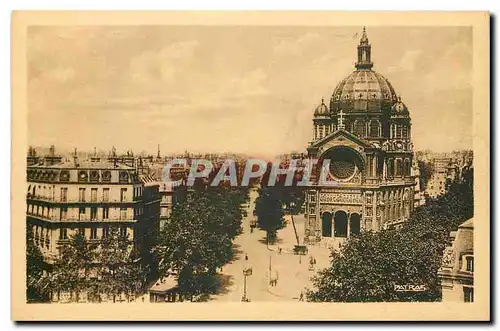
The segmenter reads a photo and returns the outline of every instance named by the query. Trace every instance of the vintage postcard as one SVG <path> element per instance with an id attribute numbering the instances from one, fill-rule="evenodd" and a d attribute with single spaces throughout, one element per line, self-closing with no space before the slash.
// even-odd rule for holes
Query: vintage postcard
<path id="1" fill-rule="evenodd" d="M 12 17 L 12 87 L 13 99 L 12 194 L 12 320 L 204 320 L 413 321 L 417 320 L 484 321 L 490 318 L 489 113 L 489 14 L 484 12 L 101 12 L 15 12 Z"/>

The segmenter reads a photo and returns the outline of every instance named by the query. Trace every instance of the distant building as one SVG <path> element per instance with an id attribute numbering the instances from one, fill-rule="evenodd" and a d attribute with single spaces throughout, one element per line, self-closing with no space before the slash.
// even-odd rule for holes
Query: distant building
<path id="1" fill-rule="evenodd" d="M 184 182 L 177 183 L 173 182 L 159 182 L 159 192 L 161 197 L 160 208 L 160 228 L 163 228 L 167 220 L 170 216 L 173 210 L 174 206 L 181 202 L 185 200 L 187 192 L 187 188 Z"/>
<path id="2" fill-rule="evenodd" d="M 460 225 L 457 231 L 450 234 L 453 240 L 452 245 L 445 249 L 443 256 L 442 266 L 438 272 L 438 276 L 441 282 L 442 292 L 442 300 L 454 302 L 474 302 L 474 253 L 473 246 L 474 224 L 473 218 Z"/>
<path id="3" fill-rule="evenodd" d="M 430 198 L 435 198 L 446 193 L 448 188 L 449 184 L 457 178 L 457 173 L 455 165 L 453 159 L 450 157 L 444 156 L 446 157 L 435 157 L 432 162 L 434 170 L 432 175 L 427 184 L 426 193 Z"/>
<path id="4" fill-rule="evenodd" d="M 73 161 L 62 162 L 53 155 L 48 155 L 44 162 L 27 166 L 27 181 L 26 212 L 27 226 L 31 229 L 34 240 L 41 250 L 47 262 L 51 264 L 60 252 L 61 246 L 68 241 L 71 235 L 79 231 L 90 241 L 97 241 L 108 235 L 111 226 L 119 227 L 121 234 L 132 240 L 134 248 L 139 251 L 148 250 L 149 239 L 159 228 L 160 205 L 159 186 L 155 184 L 151 185 L 140 180 L 134 168 L 117 162 L 95 161 L 97 160 L 80 162 L 75 155 Z"/>

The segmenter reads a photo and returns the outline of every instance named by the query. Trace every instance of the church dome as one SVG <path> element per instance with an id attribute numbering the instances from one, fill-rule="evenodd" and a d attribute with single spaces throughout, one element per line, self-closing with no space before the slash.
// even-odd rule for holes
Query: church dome
<path id="1" fill-rule="evenodd" d="M 329 110 L 325 103 L 323 98 L 321 104 L 317 106 L 314 112 L 314 115 L 317 116 L 329 116 Z"/>
<path id="2" fill-rule="evenodd" d="M 339 83 L 332 94 L 331 103 L 331 109 L 337 110 L 342 109 L 346 112 L 361 111 L 381 111 L 381 107 L 385 104 L 390 106 L 394 104 L 397 100 L 396 92 L 388 80 L 380 74 L 370 69 L 357 69 Z"/>

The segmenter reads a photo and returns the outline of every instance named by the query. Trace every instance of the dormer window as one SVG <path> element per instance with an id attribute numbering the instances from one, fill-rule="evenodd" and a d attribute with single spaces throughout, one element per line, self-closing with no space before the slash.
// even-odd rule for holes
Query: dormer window
<path id="1" fill-rule="evenodd" d="M 60 172 L 60 176 L 59 179 L 61 182 L 65 182 L 69 181 L 69 177 L 70 177 L 69 171 L 65 170 L 64 170 Z"/>
<path id="2" fill-rule="evenodd" d="M 97 170 L 93 170 L 92 172 L 91 170 L 90 176 L 90 180 L 94 182 L 97 182 L 99 179 L 99 172 Z"/>
<path id="3" fill-rule="evenodd" d="M 107 170 L 105 171 L 103 171 L 102 176 L 102 180 L 106 182 L 109 182 L 111 179 L 111 172 Z"/>
<path id="4" fill-rule="evenodd" d="M 464 268 L 463 266 L 464 271 L 470 272 L 474 272 L 474 259 L 473 255 L 465 255 L 463 258 L 463 262 Z"/>
<path id="5" fill-rule="evenodd" d="M 119 181 L 123 183 L 124 182 L 128 182 L 128 177 L 129 179 L 128 173 L 125 171 L 121 171 L 119 175 Z"/>
<path id="6" fill-rule="evenodd" d="M 86 171 L 80 171 L 78 174 L 78 181 L 82 182 L 86 182 L 88 178 L 88 175 Z"/>

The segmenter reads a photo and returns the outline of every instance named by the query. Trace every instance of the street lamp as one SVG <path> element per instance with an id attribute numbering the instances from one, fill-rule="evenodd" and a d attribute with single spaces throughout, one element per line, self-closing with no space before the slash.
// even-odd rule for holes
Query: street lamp
<path id="1" fill-rule="evenodd" d="M 243 296 L 241 300 L 243 302 L 247 302 L 251 301 L 247 298 L 246 285 L 246 279 L 247 277 L 252 275 L 252 268 L 250 267 L 243 269 L 244 281 L 244 292 Z"/>

